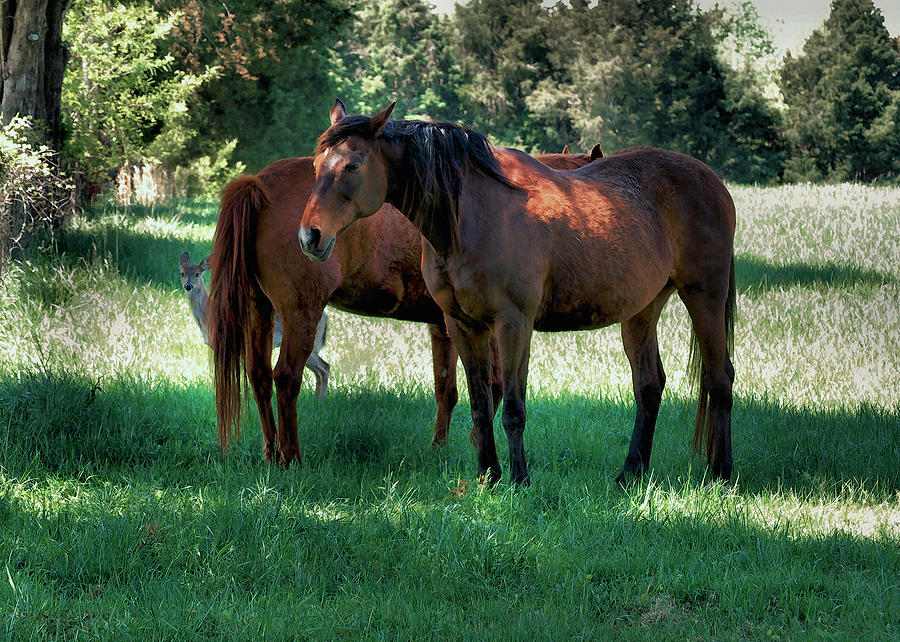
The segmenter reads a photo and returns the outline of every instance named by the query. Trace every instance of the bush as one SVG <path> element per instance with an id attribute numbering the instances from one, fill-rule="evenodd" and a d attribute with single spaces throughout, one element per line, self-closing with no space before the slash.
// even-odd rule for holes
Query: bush
<path id="1" fill-rule="evenodd" d="M 32 234 L 40 227 L 55 229 L 74 208 L 75 190 L 73 181 L 58 166 L 55 152 L 45 145 L 33 142 L 34 125 L 30 119 L 17 116 L 0 129 L 0 275 L 9 257 L 21 254 L 27 248 Z"/>

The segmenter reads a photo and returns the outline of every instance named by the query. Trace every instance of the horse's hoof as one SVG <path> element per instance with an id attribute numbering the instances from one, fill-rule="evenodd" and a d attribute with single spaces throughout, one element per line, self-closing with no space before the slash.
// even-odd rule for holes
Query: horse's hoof
<path id="1" fill-rule="evenodd" d="M 490 468 L 482 472 L 480 471 L 478 476 L 480 485 L 488 487 L 492 489 L 498 484 L 501 478 L 501 471 Z"/>
<path id="2" fill-rule="evenodd" d="M 302 456 L 299 450 L 289 453 L 279 452 L 279 463 L 282 467 L 286 468 L 290 467 L 292 463 L 296 462 L 298 465 L 302 465 Z"/>
<path id="3" fill-rule="evenodd" d="M 642 471 L 632 471 L 624 469 L 615 479 L 615 483 L 623 489 L 625 489 L 629 486 L 639 481 L 642 477 Z"/>

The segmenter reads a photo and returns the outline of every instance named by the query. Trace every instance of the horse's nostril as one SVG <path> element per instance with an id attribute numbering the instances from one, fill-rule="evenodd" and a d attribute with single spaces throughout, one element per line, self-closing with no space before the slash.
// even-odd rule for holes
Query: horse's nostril
<path id="1" fill-rule="evenodd" d="M 308 242 L 311 247 L 316 248 L 318 247 L 321 240 L 321 231 L 316 227 L 314 226 L 309 228 L 309 238 Z"/>

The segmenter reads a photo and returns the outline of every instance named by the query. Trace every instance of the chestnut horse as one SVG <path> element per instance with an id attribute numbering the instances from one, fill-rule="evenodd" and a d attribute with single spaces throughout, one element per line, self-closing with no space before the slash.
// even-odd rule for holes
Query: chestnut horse
<path id="1" fill-rule="evenodd" d="M 299 218 L 314 183 L 313 159 L 295 158 L 277 161 L 256 175 L 238 177 L 224 189 L 213 246 L 210 285 L 210 331 L 213 350 L 218 432 L 223 454 L 240 429 L 242 370 L 246 372 L 260 414 L 264 457 L 270 461 L 276 457 L 284 465 L 300 457 L 296 405 L 303 369 L 313 350 L 319 320 L 327 303 L 353 313 L 429 323 L 432 347 L 437 412 L 432 443 L 445 442 L 451 414 L 457 400 L 456 366 L 457 352 L 445 330 L 443 314 L 428 293 L 421 271 L 422 239 L 415 227 L 392 206 L 387 205 L 339 239 L 329 261 L 313 263 L 301 255 L 296 235 Z M 283 344 L 273 373 L 271 365 L 273 311 L 283 320 Z M 584 154 L 556 155 L 545 156 L 547 162 L 563 167 L 584 165 L 592 159 Z M 277 392 L 278 420 L 276 424 L 271 402 L 274 381 Z M 500 403 L 499 373 L 494 374 L 493 397 Z"/>
<path id="2" fill-rule="evenodd" d="M 647 470 L 665 377 L 658 350 L 656 326 L 663 305 L 676 289 L 690 314 L 701 364 L 693 369 L 700 385 L 693 447 L 705 451 L 712 475 L 728 480 L 732 472 L 731 417 L 734 370 L 729 356 L 735 303 L 733 248 L 735 210 L 731 196 L 717 175 L 700 161 L 678 153 L 648 147 L 617 152 L 573 171 L 555 171 L 517 150 L 491 148 L 483 135 L 454 124 L 388 120 L 394 105 L 373 116 L 347 116 L 339 100 L 331 110 L 332 126 L 320 137 L 315 160 L 317 179 L 297 232 L 304 252 L 315 261 L 327 260 L 338 234 L 353 234 L 352 222 L 370 215 L 386 202 L 397 205 L 424 235 L 423 272 L 428 288 L 442 310 L 466 371 L 474 421 L 479 477 L 492 484 L 502 475 L 493 435 L 490 378 L 492 362 L 489 340 L 493 334 L 498 340 L 503 393 L 503 424 L 508 437 L 512 480 L 517 484 L 529 482 L 523 442 L 526 384 L 532 331 L 586 330 L 621 322 L 624 346 L 632 368 L 636 415 L 631 443 L 619 481 Z"/>

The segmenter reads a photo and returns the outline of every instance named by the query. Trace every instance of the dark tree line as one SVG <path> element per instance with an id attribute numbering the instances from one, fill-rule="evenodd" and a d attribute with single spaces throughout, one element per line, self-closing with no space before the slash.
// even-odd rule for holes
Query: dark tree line
<path id="1" fill-rule="evenodd" d="M 227 19 L 211 5 L 192 0 L 194 25 L 202 13 L 209 44 L 200 55 L 189 56 L 202 29 L 177 34 L 171 45 L 184 65 L 226 60 L 224 73 L 204 87 L 193 113 L 200 140 L 240 139 L 234 155 L 255 170 L 279 156 L 310 153 L 315 136 L 326 126 L 327 103 L 338 95 L 355 111 L 368 112 L 398 100 L 397 116 L 460 120 L 489 134 L 494 141 L 534 151 L 556 151 L 566 144 L 586 150 L 599 141 L 607 151 L 642 144 L 672 148 L 701 158 L 730 180 L 764 184 L 782 181 L 893 180 L 899 175 L 900 44 L 886 32 L 881 14 L 871 0 L 833 0 L 830 16 L 795 57 L 788 55 L 774 80 L 783 97 L 782 106 L 766 96 L 765 80 L 754 70 L 751 57 L 773 49 L 749 2 L 742 14 L 698 10 L 691 0 L 606 0 L 593 6 L 582 0 L 546 7 L 538 0 L 472 0 L 448 16 L 437 15 L 425 0 L 368 0 L 300 3 L 290 8 L 293 22 L 253 1 L 230 7 L 234 17 Z M 725 38 L 736 39 L 745 63 L 733 67 L 722 53 Z"/>

